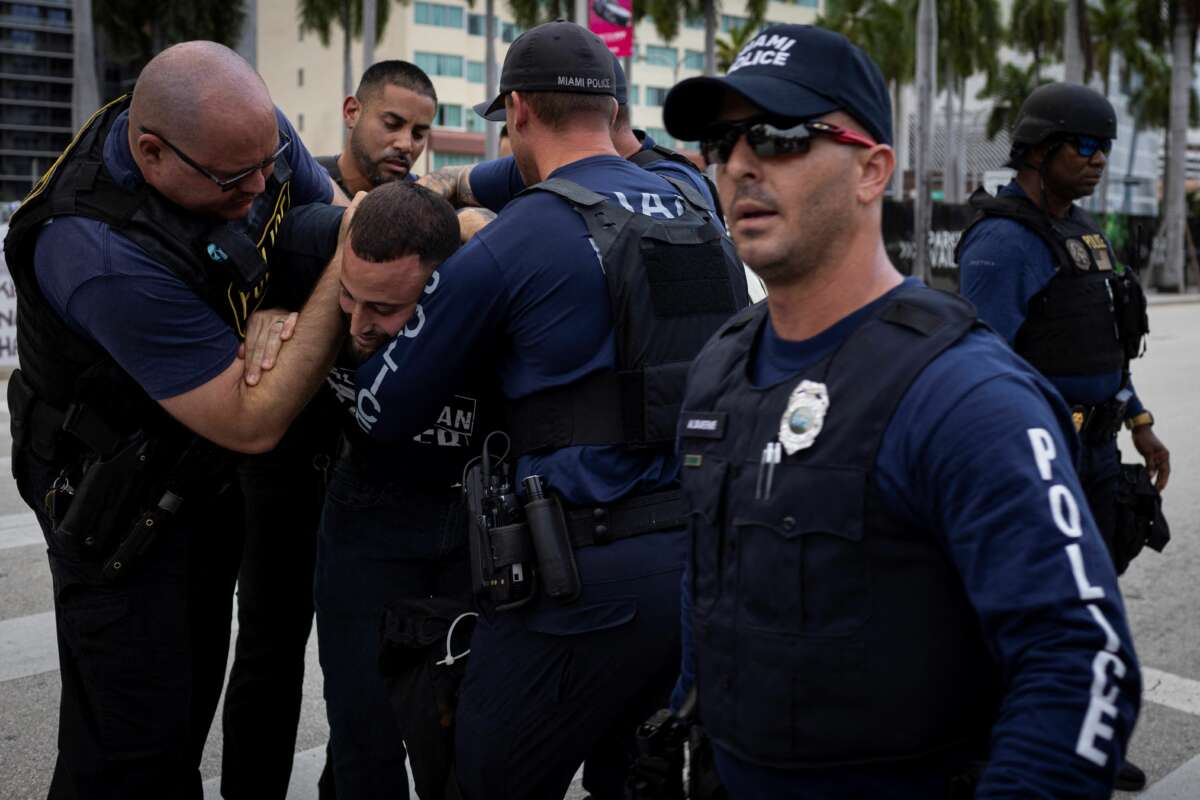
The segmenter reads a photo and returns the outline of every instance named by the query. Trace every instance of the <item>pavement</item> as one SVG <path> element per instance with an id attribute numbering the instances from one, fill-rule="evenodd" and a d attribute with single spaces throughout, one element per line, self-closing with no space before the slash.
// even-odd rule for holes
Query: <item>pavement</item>
<path id="1" fill-rule="evenodd" d="M 1140 395 L 1156 417 L 1158 434 L 1172 451 L 1173 472 L 1164 503 L 1174 538 L 1163 554 L 1146 551 L 1130 568 L 1121 583 L 1145 679 L 1144 703 L 1128 757 L 1147 771 L 1152 785 L 1139 796 L 1148 800 L 1195 800 L 1200 797 L 1200 580 L 1200 430 L 1193 417 L 1200 388 L 1200 311 L 1190 305 L 1200 301 L 1200 293 L 1150 296 L 1151 333 L 1146 356 L 1134 365 L 1134 380 Z M 41 535 L 8 474 L 10 458 L 0 457 L 0 600 L 0 796 L 6 800 L 38 800 L 45 797 L 54 762 L 59 685 L 50 584 Z M 303 706 L 288 800 L 314 800 L 327 734 L 314 635 L 307 652 Z M 210 733 L 201 768 L 207 800 L 219 798 L 221 734 L 219 722 Z M 9 453 L 8 408 L 0 400 L 0 453 Z M 576 800 L 584 796 L 577 779 L 567 797 Z M 1133 450 L 1124 431 L 1121 445 L 1128 461 Z"/>

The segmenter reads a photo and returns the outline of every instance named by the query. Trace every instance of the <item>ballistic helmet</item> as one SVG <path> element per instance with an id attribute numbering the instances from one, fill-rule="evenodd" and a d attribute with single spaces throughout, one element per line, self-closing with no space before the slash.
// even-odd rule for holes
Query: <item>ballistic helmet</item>
<path id="1" fill-rule="evenodd" d="M 1117 123 L 1115 109 L 1103 95 L 1083 85 L 1059 82 L 1040 86 L 1029 95 L 1021 106 L 1013 133 L 1010 166 L 1018 167 L 1022 154 L 1030 148 L 1058 135 L 1080 135 L 1111 140 L 1117 138 Z"/>

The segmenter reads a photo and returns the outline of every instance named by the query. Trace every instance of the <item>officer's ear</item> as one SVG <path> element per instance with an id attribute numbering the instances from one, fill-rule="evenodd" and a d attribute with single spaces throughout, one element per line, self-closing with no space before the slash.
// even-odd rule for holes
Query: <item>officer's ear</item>
<path id="1" fill-rule="evenodd" d="M 154 170 L 160 167 L 166 157 L 166 147 L 156 135 L 143 132 L 139 134 L 134 143 L 134 148 L 138 156 L 138 166 L 144 171 L 148 169 Z"/>
<path id="2" fill-rule="evenodd" d="M 363 105 L 359 99 L 354 95 L 350 95 L 344 99 L 342 112 L 345 126 L 347 130 L 352 130 L 357 123 L 363 109 Z"/>
<path id="3" fill-rule="evenodd" d="M 506 98 L 506 110 L 507 124 L 510 130 L 523 129 L 527 124 L 533 112 L 526 99 L 517 90 L 508 94 Z"/>
<path id="4" fill-rule="evenodd" d="M 891 146 L 884 144 L 879 144 L 864 150 L 859 154 L 860 173 L 856 195 L 858 202 L 863 205 L 870 205 L 886 192 L 890 184 L 896 163 L 895 152 Z"/>

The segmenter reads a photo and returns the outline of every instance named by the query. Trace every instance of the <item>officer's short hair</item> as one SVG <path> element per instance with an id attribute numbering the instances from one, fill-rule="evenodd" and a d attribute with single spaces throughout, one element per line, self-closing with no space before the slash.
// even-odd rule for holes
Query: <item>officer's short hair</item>
<path id="1" fill-rule="evenodd" d="M 378 263 L 391 261 L 416 254 L 423 264 L 436 266 L 455 252 L 459 245 L 459 225 L 454 209 L 443 197 L 413 183 L 395 180 L 376 187 L 362 200 L 349 224 L 349 243 L 355 255 L 365 261 Z"/>
<path id="2" fill-rule="evenodd" d="M 377 92 L 385 85 L 395 85 L 428 97 L 437 105 L 438 100 L 434 86 L 427 74 L 419 66 L 402 60 L 386 60 L 375 63 L 364 72 L 355 94 L 360 102 L 364 102 L 367 95 Z"/>
<path id="3" fill-rule="evenodd" d="M 611 115 L 614 103 L 612 95 L 558 92 L 530 92 L 520 93 L 542 123 L 554 129 L 561 129 L 572 119 L 582 116 L 601 116 L 607 126 Z"/>

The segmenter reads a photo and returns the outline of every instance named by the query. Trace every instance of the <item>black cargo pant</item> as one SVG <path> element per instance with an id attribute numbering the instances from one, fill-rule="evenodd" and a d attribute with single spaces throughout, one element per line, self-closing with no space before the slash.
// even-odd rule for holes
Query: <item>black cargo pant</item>
<path id="1" fill-rule="evenodd" d="M 285 800 L 294 757 L 303 686 L 306 644 L 313 624 L 313 580 L 317 532 L 324 498 L 326 469 L 339 436 L 341 416 L 332 397 L 319 392 L 273 452 L 245 459 L 237 475 L 245 501 L 246 535 L 238 581 L 238 629 L 235 652 L 223 708 L 222 796 L 228 800 Z"/>
<path id="2" fill-rule="evenodd" d="M 15 455 L 14 470 L 21 495 L 35 512 L 46 538 L 53 584 L 61 678 L 58 754 L 49 800 L 131 800 L 171 798 L 201 800 L 200 758 L 221 690 L 228 649 L 232 592 L 242 540 L 240 495 L 235 486 L 184 507 L 120 584 L 107 583 L 100 573 L 103 565 L 54 533 L 41 502 L 55 475 L 52 467 L 27 451 Z"/>

